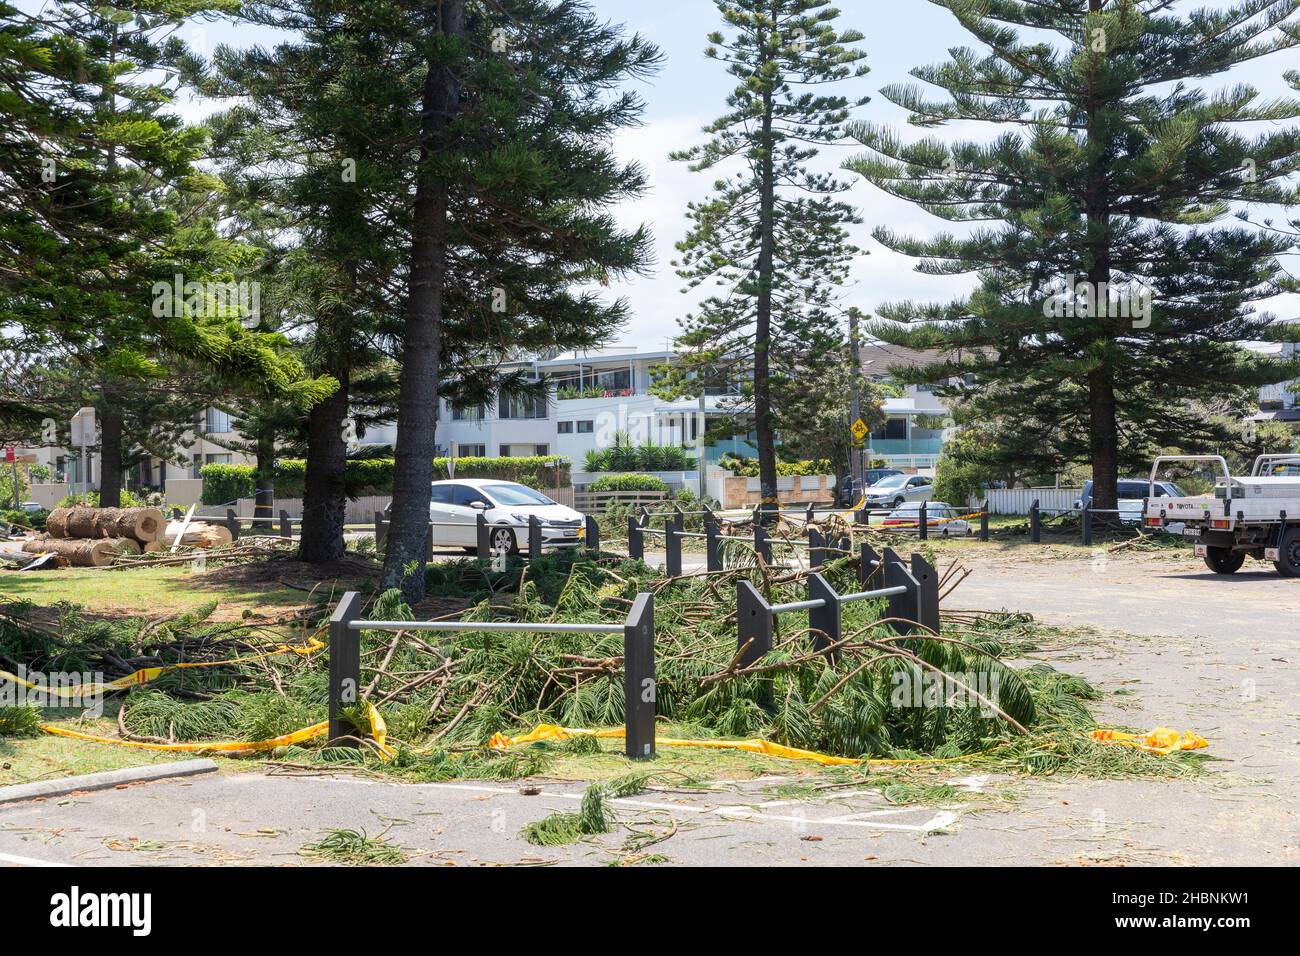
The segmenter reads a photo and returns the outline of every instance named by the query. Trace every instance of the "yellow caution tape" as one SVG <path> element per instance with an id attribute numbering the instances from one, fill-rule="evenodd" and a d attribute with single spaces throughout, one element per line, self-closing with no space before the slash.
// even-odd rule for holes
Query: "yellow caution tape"
<path id="1" fill-rule="evenodd" d="M 229 741 L 173 743 L 165 744 L 106 737 L 46 724 L 39 725 L 39 729 L 52 735 L 93 742 L 163 752 L 192 752 L 247 753 L 271 750 L 313 739 L 328 733 L 328 721 L 323 721 L 277 737 L 256 741 Z M 386 724 L 373 704 L 367 703 L 371 727 L 371 739 L 385 761 L 392 759 L 396 752 L 386 744 Z"/>
<path id="2" fill-rule="evenodd" d="M 1100 729 L 1092 731 L 1090 735 L 1093 739 L 1103 743 L 1110 743 L 1133 747 L 1145 751 L 1162 755 L 1166 755 L 1176 751 L 1201 749 L 1208 746 L 1208 741 L 1199 735 L 1189 731 L 1183 734 L 1172 728 L 1158 727 L 1144 735 L 1132 734 L 1114 730 Z"/>
<path id="3" fill-rule="evenodd" d="M 694 747 L 718 749 L 733 749 L 793 760 L 810 760 L 826 766 L 877 765 L 896 765 L 918 763 L 939 763 L 971 759 L 973 755 L 945 758 L 892 759 L 876 758 L 863 760 L 836 756 L 785 746 L 761 739 L 737 740 L 693 740 L 656 737 L 656 744 L 661 746 Z M 498 733 L 490 737 L 489 748 L 503 750 L 514 745 L 546 740 L 564 740 L 574 736 L 590 736 L 598 738 L 621 738 L 625 736 L 625 728 L 592 731 L 584 729 L 563 728 L 556 725 L 542 724 L 523 736 L 513 737 Z"/>
<path id="4" fill-rule="evenodd" d="M 261 659 L 283 653 L 293 653 L 305 656 L 326 648 L 326 643 L 314 637 L 305 645 L 291 644 L 278 644 L 266 651 L 251 655 L 219 661 L 186 662 L 141 669 L 131 674 L 111 681 L 71 686 L 50 686 L 37 684 L 0 669 L 0 680 L 8 680 L 39 692 L 61 698 L 82 697 L 123 690 L 133 686 L 141 686 L 151 682 L 164 673 L 175 670 L 232 665 Z"/>

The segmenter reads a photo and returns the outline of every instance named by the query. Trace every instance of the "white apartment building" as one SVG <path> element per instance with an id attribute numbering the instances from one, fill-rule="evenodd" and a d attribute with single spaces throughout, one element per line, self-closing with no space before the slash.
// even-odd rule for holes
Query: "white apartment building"
<path id="1" fill-rule="evenodd" d="M 457 409 L 440 400 L 437 436 L 439 454 L 450 454 L 454 443 L 457 456 L 518 457 L 537 455 L 563 455 L 580 471 L 588 451 L 610 447 L 621 431 L 634 442 L 694 447 L 701 424 L 699 399 L 666 402 L 650 393 L 653 368 L 674 362 L 675 353 L 668 351 L 640 351 L 623 345 L 600 349 L 553 358 L 507 363 L 503 371 L 523 370 L 536 380 L 546 379 L 550 382 L 549 399 L 532 401 L 502 397 L 488 405 Z M 726 395 L 705 395 L 703 414 L 705 421 L 734 417 Z M 712 462 L 728 451 L 751 456 L 756 453 L 743 436 L 708 447 L 707 458 Z M 396 426 L 369 429 L 364 440 L 369 444 L 396 444 Z"/>

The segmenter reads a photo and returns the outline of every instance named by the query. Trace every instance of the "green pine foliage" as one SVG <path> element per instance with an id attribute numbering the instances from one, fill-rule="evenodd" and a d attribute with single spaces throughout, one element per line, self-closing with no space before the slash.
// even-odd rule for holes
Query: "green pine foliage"
<path id="1" fill-rule="evenodd" d="M 908 112 L 910 124 L 927 130 L 960 121 L 987 124 L 991 139 L 908 138 L 880 125 L 856 123 L 850 131 L 869 151 L 846 165 L 880 188 L 964 229 L 920 240 L 880 226 L 873 234 L 887 247 L 918 260 L 917 271 L 930 275 L 975 274 L 980 288 L 967 298 L 940 304 L 895 303 L 881 310 L 871 332 L 889 343 L 943 351 L 941 360 L 901 374 L 905 381 L 929 383 L 962 404 L 965 421 L 1014 418 L 1014 439 L 994 449 L 994 468 L 1048 475 L 1078 461 L 1090 464 L 1098 507 L 1115 508 L 1115 479 L 1164 448 L 1196 450 L 1223 437 L 1221 426 L 1201 413 L 1200 401 L 1246 409 L 1260 385 L 1292 379 L 1300 367 L 1246 353 L 1237 343 L 1281 334 L 1254 305 L 1285 288 L 1278 258 L 1290 244 L 1287 236 L 1224 222 L 1237 210 L 1295 201 L 1288 180 L 1300 167 L 1299 105 L 1293 100 L 1264 100 L 1247 84 L 1211 86 L 1208 81 L 1232 67 L 1300 46 L 1295 0 L 1245 0 L 1229 9 L 1183 10 L 1160 0 L 934 0 L 949 10 L 980 48 L 952 49 L 950 61 L 911 71 L 918 82 L 889 85 L 881 94 Z"/>
<path id="2" fill-rule="evenodd" d="M 820 147 L 841 142 L 851 110 L 867 101 L 831 92 L 831 86 L 867 74 L 858 31 L 838 27 L 839 11 L 823 0 L 716 0 L 725 28 L 709 35 L 706 56 L 722 63 L 737 83 L 727 97 L 727 110 L 706 128 L 707 142 L 672 154 L 694 171 L 711 173 L 716 184 L 710 198 L 688 205 L 690 228 L 674 264 L 688 291 L 706 286 L 712 291 L 681 321 L 683 360 L 663 370 L 657 390 L 669 397 L 698 394 L 701 386 L 742 387 L 734 409 L 753 414 L 763 498 L 775 501 L 778 411 L 794 392 L 819 382 L 823 367 L 842 362 L 846 353 L 838 291 L 858 250 L 849 242 L 846 226 L 859 221 L 853 208 L 836 197 L 848 186 L 811 168 Z"/>

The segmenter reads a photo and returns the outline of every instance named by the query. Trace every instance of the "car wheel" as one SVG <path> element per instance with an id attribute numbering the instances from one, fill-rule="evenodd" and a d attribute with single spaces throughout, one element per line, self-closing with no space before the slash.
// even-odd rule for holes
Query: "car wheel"
<path id="1" fill-rule="evenodd" d="M 1245 554 L 1241 552 L 1235 552 L 1229 548 L 1211 546 L 1207 548 L 1205 559 L 1206 565 L 1217 574 L 1233 574 L 1241 568 L 1245 559 Z"/>
<path id="2" fill-rule="evenodd" d="M 1300 577 L 1300 527 L 1293 527 L 1283 532 L 1279 560 L 1273 563 L 1278 573 L 1285 577 Z"/>
<path id="3" fill-rule="evenodd" d="M 501 527 L 493 530 L 490 539 L 490 550 L 495 553 L 505 552 L 511 554 L 518 553 L 517 541 L 513 530 L 507 527 Z"/>
<path id="4" fill-rule="evenodd" d="M 894 500 L 892 508 L 897 509 L 901 507 L 905 500 L 903 497 L 899 497 Z"/>

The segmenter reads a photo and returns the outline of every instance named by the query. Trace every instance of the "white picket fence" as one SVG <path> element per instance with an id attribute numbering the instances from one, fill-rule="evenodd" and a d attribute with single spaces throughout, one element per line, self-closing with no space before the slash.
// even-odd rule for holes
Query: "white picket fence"
<path id="1" fill-rule="evenodd" d="M 987 492 L 990 513 L 1000 515 L 1027 515 L 1034 500 L 1038 500 L 1042 511 L 1062 511 L 1071 509 L 1082 494 L 1082 488 L 1023 488 L 1021 489 L 992 489 Z M 972 497 L 968 503 L 973 510 L 979 508 L 983 502 L 983 497 Z"/>

